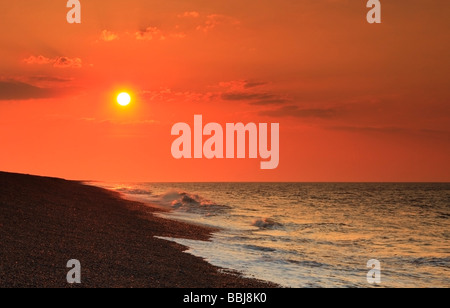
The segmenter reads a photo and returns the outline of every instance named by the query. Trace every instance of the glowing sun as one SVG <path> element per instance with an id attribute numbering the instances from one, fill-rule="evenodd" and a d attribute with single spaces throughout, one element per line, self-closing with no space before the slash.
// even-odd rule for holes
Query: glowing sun
<path id="1" fill-rule="evenodd" d="M 131 100 L 131 96 L 128 93 L 124 92 L 122 93 L 121 93 L 117 96 L 117 100 L 118 104 L 122 106 L 126 106 L 130 104 Z"/>

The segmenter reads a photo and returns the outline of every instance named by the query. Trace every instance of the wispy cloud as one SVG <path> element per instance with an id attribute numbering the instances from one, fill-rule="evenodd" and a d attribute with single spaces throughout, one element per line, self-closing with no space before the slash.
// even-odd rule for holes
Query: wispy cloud
<path id="1" fill-rule="evenodd" d="M 220 87 L 224 88 L 229 91 L 244 91 L 248 89 L 265 86 L 269 84 L 269 83 L 261 81 L 247 80 L 235 80 L 231 81 L 227 81 L 221 82 L 219 84 Z"/>
<path id="2" fill-rule="evenodd" d="M 264 86 L 268 84 L 267 82 L 251 81 L 245 81 L 244 86 L 244 88 L 248 89 L 257 87 Z"/>
<path id="3" fill-rule="evenodd" d="M 103 30 L 100 36 L 100 40 L 107 42 L 111 42 L 117 40 L 119 40 L 119 35 L 111 31 L 105 30 Z"/>
<path id="4" fill-rule="evenodd" d="M 68 82 L 73 81 L 73 78 L 69 78 L 54 76 L 39 75 L 37 76 L 33 76 L 26 78 L 29 80 L 33 82 L 45 82 L 60 83 L 64 83 Z"/>
<path id="5" fill-rule="evenodd" d="M 207 33 L 220 26 L 238 26 L 241 22 L 237 19 L 230 16 L 219 14 L 203 14 L 196 11 L 186 11 L 171 17 L 176 19 L 176 23 L 162 28 L 152 24 L 139 30 L 118 32 L 113 32 L 109 30 L 104 30 L 100 33 L 99 38 L 96 42 L 111 42 L 121 39 L 122 37 L 135 39 L 139 41 L 164 41 L 170 39 L 183 39 L 191 35 L 196 32 L 202 32 Z M 52 60 L 41 56 L 40 59 L 30 58 L 28 62 L 33 63 L 37 63 L 38 61 L 42 64 L 52 63 Z"/>
<path id="6" fill-rule="evenodd" d="M 439 136 L 450 136 L 450 132 L 449 131 L 434 129 L 420 129 L 408 128 L 396 126 L 330 126 L 326 129 L 356 133 L 369 133 L 392 134 L 401 134 L 405 133 L 410 134 L 412 133 L 417 134 Z"/>
<path id="7" fill-rule="evenodd" d="M 82 66 L 82 60 L 79 58 L 72 58 L 63 56 L 61 57 L 50 58 L 40 55 L 38 56 L 31 56 L 23 60 L 24 63 L 31 65 L 47 65 L 52 63 L 53 67 L 60 68 L 81 68 Z"/>
<path id="8" fill-rule="evenodd" d="M 214 29 L 220 25 L 237 26 L 240 24 L 240 21 L 233 17 L 219 14 L 209 14 L 211 15 L 207 15 L 203 23 L 202 24 L 197 26 L 196 29 L 203 32 L 207 33 Z"/>
<path id="9" fill-rule="evenodd" d="M 200 13 L 196 11 L 188 11 L 180 14 L 178 14 L 178 18 L 198 18 L 200 17 Z"/>
<path id="10" fill-rule="evenodd" d="M 36 64 L 40 65 L 53 63 L 55 61 L 51 59 L 43 56 L 41 55 L 38 56 L 31 56 L 23 60 L 24 63 L 29 64 Z"/>
<path id="11" fill-rule="evenodd" d="M 160 29 L 156 27 L 148 27 L 144 30 L 142 30 L 135 32 L 134 37 L 139 41 L 150 41 L 154 40 L 158 41 L 163 41 L 167 39 L 181 39 L 186 37 L 186 34 L 184 32 L 176 31 L 172 31 L 164 32 Z"/>
<path id="12" fill-rule="evenodd" d="M 239 20 L 233 17 L 221 14 L 201 14 L 196 11 L 188 11 L 177 15 L 178 18 L 189 19 L 195 20 L 196 25 L 195 29 L 206 33 L 212 30 L 221 25 L 237 26 L 241 23 Z"/>
<path id="13" fill-rule="evenodd" d="M 375 133 L 375 132 L 380 133 L 398 133 L 405 132 L 405 128 L 395 127 L 390 127 L 384 126 L 386 127 L 365 126 L 329 126 L 328 129 L 333 130 L 350 132 L 359 133 L 366 133 L 370 132 Z"/>
<path id="14" fill-rule="evenodd" d="M 72 58 L 64 57 L 61 57 L 57 58 L 53 65 L 58 68 L 81 68 L 82 66 L 82 60 L 79 58 Z"/>
<path id="15" fill-rule="evenodd" d="M 226 89 L 224 91 L 220 96 L 225 101 L 241 101 L 249 103 L 251 105 L 257 105 L 261 106 L 268 105 L 283 105 L 292 101 L 285 95 L 280 94 L 268 88 L 269 83 L 260 81 L 254 81 L 242 80 L 240 81 L 221 82 L 220 86 Z"/>
<path id="16" fill-rule="evenodd" d="M 208 92 L 204 93 L 192 91 L 177 91 L 167 88 L 163 88 L 159 90 L 151 90 L 143 91 L 142 95 L 150 101 L 159 102 L 168 102 L 166 103 L 175 102 L 197 103 L 204 102 L 210 102 L 219 96 L 218 93 L 212 92 Z"/>
<path id="17" fill-rule="evenodd" d="M 237 92 L 228 92 L 221 94 L 221 98 L 226 101 L 245 101 L 252 105 L 264 106 L 267 105 L 279 105 L 286 104 L 290 102 L 290 100 L 278 94 L 270 93 L 265 93 Z"/>
<path id="18" fill-rule="evenodd" d="M 323 109 L 307 108 L 303 108 L 293 105 L 288 106 L 284 106 L 276 109 L 270 110 L 265 110 L 258 113 L 262 116 L 277 117 L 284 117 L 305 118 L 318 118 L 327 119 L 332 118 L 338 115 L 338 110 L 333 108 Z"/>
<path id="19" fill-rule="evenodd" d="M 190 91 L 183 91 L 166 88 L 162 88 L 158 90 L 147 90 L 142 93 L 148 99 L 152 101 L 157 101 L 170 102 L 174 101 L 181 102 L 203 102 L 207 103 L 214 102 L 242 102 L 251 105 L 257 105 L 261 106 L 272 105 L 283 105 L 291 103 L 291 99 L 285 95 L 282 95 L 265 87 L 270 83 L 259 81 L 236 80 L 234 81 L 221 82 L 217 84 L 209 86 L 209 91 L 204 92 Z"/>
<path id="20" fill-rule="evenodd" d="M 271 100 L 277 97 L 273 94 L 267 93 L 256 93 L 236 92 L 231 92 L 227 93 L 223 93 L 221 97 L 222 97 L 223 100 L 232 101 L 240 101 Z"/>
<path id="21" fill-rule="evenodd" d="M 138 40 L 164 40 L 167 38 L 166 37 L 162 32 L 161 30 L 155 27 L 147 27 L 146 29 L 139 31 L 135 32 L 135 38 Z"/>

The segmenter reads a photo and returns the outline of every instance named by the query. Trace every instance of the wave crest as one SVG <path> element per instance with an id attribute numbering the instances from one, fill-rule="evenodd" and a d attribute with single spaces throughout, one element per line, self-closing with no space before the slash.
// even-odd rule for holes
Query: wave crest
<path id="1" fill-rule="evenodd" d="M 252 226 L 259 227 L 257 228 L 264 229 L 274 229 L 282 227 L 282 224 L 278 222 L 271 218 L 262 218 L 264 219 L 259 219 L 253 222 Z"/>
<path id="2" fill-rule="evenodd" d="M 192 194 L 185 192 L 177 192 L 173 191 L 159 196 L 160 200 L 165 204 L 175 209 L 179 210 L 183 210 L 187 212 L 207 212 L 213 214 L 219 211 L 222 211 L 229 208 L 228 206 L 217 204 L 201 196 L 196 194 Z"/>

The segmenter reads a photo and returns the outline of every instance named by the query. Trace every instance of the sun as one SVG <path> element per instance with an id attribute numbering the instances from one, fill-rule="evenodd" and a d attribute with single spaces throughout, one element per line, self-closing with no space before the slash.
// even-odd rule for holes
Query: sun
<path id="1" fill-rule="evenodd" d="M 117 101 L 119 105 L 123 106 L 127 106 L 129 105 L 131 101 L 131 97 L 128 93 L 124 92 L 121 92 L 117 97 Z"/>

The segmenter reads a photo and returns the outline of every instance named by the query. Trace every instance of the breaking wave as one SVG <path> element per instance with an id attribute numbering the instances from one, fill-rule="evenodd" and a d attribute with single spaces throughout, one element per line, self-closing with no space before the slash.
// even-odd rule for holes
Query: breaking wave
<path id="1" fill-rule="evenodd" d="M 273 219 L 269 218 L 265 218 L 263 219 L 259 219 L 253 222 L 252 226 L 259 227 L 257 228 L 264 229 L 274 229 L 282 227 L 282 224 L 281 224 L 277 222 Z"/>
<path id="2" fill-rule="evenodd" d="M 218 212 L 220 212 L 231 208 L 228 206 L 217 204 L 201 196 L 196 194 L 192 194 L 185 192 L 179 192 L 174 191 L 163 194 L 157 197 L 163 205 L 171 207 L 173 209 L 180 210 L 188 212 L 207 212 L 212 214 Z"/>

